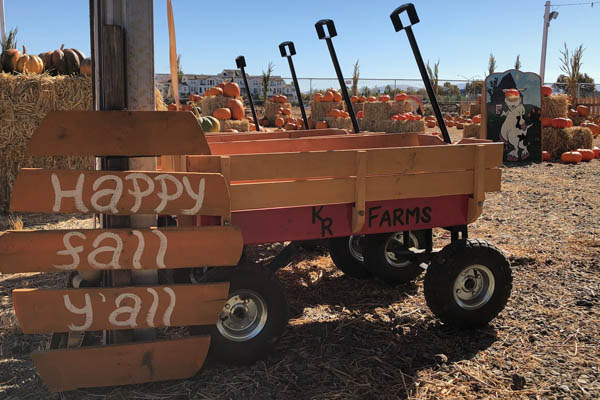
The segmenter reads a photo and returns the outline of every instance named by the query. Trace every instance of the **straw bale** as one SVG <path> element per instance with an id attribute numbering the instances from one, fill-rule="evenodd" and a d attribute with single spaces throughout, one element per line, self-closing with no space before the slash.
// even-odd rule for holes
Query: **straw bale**
<path id="1" fill-rule="evenodd" d="M 166 103 L 165 103 L 162 95 L 159 90 L 155 87 L 154 91 L 155 93 L 155 109 L 158 111 L 167 111 L 168 109 Z"/>
<path id="2" fill-rule="evenodd" d="M 212 116 L 214 111 L 219 108 L 227 108 L 228 100 L 232 98 L 221 95 L 216 96 L 210 96 L 204 97 L 201 101 L 201 112 L 203 116 Z"/>
<path id="3" fill-rule="evenodd" d="M 572 132 L 569 128 L 565 129 L 560 129 L 549 127 L 542 127 L 542 150 L 547 151 L 550 153 L 552 159 L 560 159 L 561 154 L 572 149 L 571 145 L 572 141 Z"/>
<path id="4" fill-rule="evenodd" d="M 93 157 L 29 157 L 25 155 L 26 147 L 32 135 L 47 112 L 54 110 L 92 110 L 92 90 L 90 78 L 83 76 L 59 76 L 53 77 L 46 74 L 38 75 L 20 75 L 0 74 L 0 212 L 7 212 L 9 204 L 11 189 L 20 168 L 28 167 L 54 169 L 91 169 L 93 165 Z"/>
<path id="5" fill-rule="evenodd" d="M 362 103 L 353 103 L 353 108 L 356 114 L 357 113 L 360 111 L 363 111 L 364 113 L 364 107 L 365 103 L 364 102 Z"/>
<path id="6" fill-rule="evenodd" d="M 331 128 L 344 129 L 349 130 L 353 128 L 351 119 L 349 118 L 340 118 L 328 117 L 324 119 L 327 123 L 329 128 Z"/>
<path id="7" fill-rule="evenodd" d="M 279 108 L 286 108 L 291 110 L 292 107 L 290 103 L 282 103 L 270 101 L 266 101 L 265 106 L 264 116 L 268 119 L 271 126 L 274 126 L 275 120 L 279 115 Z"/>
<path id="8" fill-rule="evenodd" d="M 478 138 L 480 133 L 480 123 L 476 123 L 472 124 L 465 124 L 464 127 L 463 134 L 463 138 Z"/>
<path id="9" fill-rule="evenodd" d="M 570 146 L 573 151 L 580 148 L 587 149 L 592 149 L 592 142 L 593 138 L 591 130 L 588 128 L 575 126 L 564 129 L 568 131 L 571 138 L 571 142 Z"/>
<path id="10" fill-rule="evenodd" d="M 249 132 L 249 120 L 245 119 L 243 120 L 220 120 L 221 131 L 223 131 L 227 129 L 235 129 L 239 131 L 240 132 Z"/>
<path id="11" fill-rule="evenodd" d="M 413 109 L 413 107 L 414 103 L 409 101 L 404 101 L 400 102 L 390 102 L 391 106 L 391 115 L 401 114 L 409 112 L 412 112 L 417 111 Z"/>
<path id="12" fill-rule="evenodd" d="M 406 121 L 393 121 L 391 133 L 421 132 L 425 132 L 425 125 L 423 120 L 408 120 Z"/>
<path id="13" fill-rule="evenodd" d="M 358 119 L 359 126 L 361 131 L 375 131 L 375 121 L 362 118 L 363 119 Z"/>
<path id="14" fill-rule="evenodd" d="M 313 100 L 310 101 L 311 113 L 311 118 L 316 121 L 325 120 L 329 111 L 333 109 L 338 109 L 342 110 L 344 102 L 316 102 Z"/>
<path id="15" fill-rule="evenodd" d="M 541 108 L 541 117 L 561 118 L 560 117 L 566 118 L 568 113 L 568 105 L 569 101 L 567 95 L 561 94 L 563 95 L 553 95 L 542 97 Z"/>
<path id="16" fill-rule="evenodd" d="M 390 120 L 391 116 L 395 114 L 392 111 L 392 102 L 376 102 L 369 102 L 365 103 L 364 110 L 364 118 L 372 120 Z"/>
<path id="17" fill-rule="evenodd" d="M 469 115 L 472 116 L 479 114 L 481 114 L 481 105 L 479 104 L 471 104 L 469 110 Z"/>

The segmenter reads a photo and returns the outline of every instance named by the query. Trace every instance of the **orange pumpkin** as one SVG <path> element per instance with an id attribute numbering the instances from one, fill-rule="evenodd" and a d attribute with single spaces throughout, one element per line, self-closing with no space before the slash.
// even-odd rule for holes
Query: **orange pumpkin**
<path id="1" fill-rule="evenodd" d="M 552 127 L 552 117 L 541 117 L 541 123 L 542 127 Z"/>
<path id="2" fill-rule="evenodd" d="M 363 103 L 367 101 L 367 97 L 365 96 L 360 96 L 359 99 L 359 103 Z"/>
<path id="3" fill-rule="evenodd" d="M 234 120 L 243 120 L 245 116 L 245 111 L 243 103 L 239 100 L 234 98 L 232 98 L 228 100 L 227 104 L 227 108 L 230 110 L 231 114 L 231 118 Z"/>
<path id="4" fill-rule="evenodd" d="M 570 120 L 566 118 L 553 118 L 551 122 L 551 126 L 554 128 L 563 129 L 568 127 L 569 123 Z"/>
<path id="5" fill-rule="evenodd" d="M 281 111 L 282 114 L 287 116 L 291 115 L 291 110 L 288 108 L 282 108 Z"/>
<path id="6" fill-rule="evenodd" d="M 578 115 L 583 116 L 581 117 L 586 117 L 590 115 L 590 108 L 584 105 L 578 105 L 577 107 L 577 111 Z"/>
<path id="7" fill-rule="evenodd" d="M 28 54 L 25 46 L 23 44 L 23 54 L 17 60 L 16 70 L 19 72 L 24 73 L 39 74 L 43 72 L 44 66 L 43 62 L 40 57 L 33 55 Z"/>
<path id="8" fill-rule="evenodd" d="M 227 83 L 226 82 L 222 82 L 218 84 L 217 83 L 216 87 L 222 89 L 222 91 L 225 87 Z"/>
<path id="9" fill-rule="evenodd" d="M 334 102 L 338 102 L 342 101 L 342 97 L 340 93 L 336 92 L 334 92 L 333 99 Z"/>
<path id="10" fill-rule="evenodd" d="M 325 102 L 331 102 L 334 100 L 334 96 L 333 92 L 329 91 L 327 91 L 323 96 L 322 101 Z"/>
<path id="11" fill-rule="evenodd" d="M 256 131 L 256 125 L 254 123 L 250 123 L 249 126 L 250 131 Z"/>
<path id="12" fill-rule="evenodd" d="M 394 100 L 398 102 L 402 102 L 406 100 L 407 99 L 407 95 L 404 93 L 400 93 L 395 96 Z"/>
<path id="13" fill-rule="evenodd" d="M 228 97 L 236 97 L 240 96 L 241 93 L 240 88 L 238 84 L 234 82 L 228 82 L 223 88 L 223 94 Z"/>
<path id="14" fill-rule="evenodd" d="M 17 63 L 18 59 L 22 56 L 22 53 L 16 49 L 8 49 L 1 53 L 1 62 L 3 71 L 7 72 L 11 72 L 16 71 L 17 67 Z"/>
<path id="15" fill-rule="evenodd" d="M 315 93 L 313 97 L 314 101 L 317 102 L 322 102 L 323 100 L 323 96 L 324 98 L 323 94 L 319 93 Z"/>
<path id="16" fill-rule="evenodd" d="M 481 123 L 481 116 L 479 115 L 477 115 L 473 117 L 472 120 L 473 123 Z"/>
<path id="17" fill-rule="evenodd" d="M 578 151 L 582 156 L 582 161 L 589 161 L 595 158 L 595 154 L 593 150 L 589 149 L 577 149 L 577 153 Z"/>
<path id="18" fill-rule="evenodd" d="M 550 86 L 542 86 L 541 88 L 541 92 L 542 96 L 546 97 L 551 95 L 552 93 L 552 87 Z"/>
<path id="19" fill-rule="evenodd" d="M 578 115 L 577 111 L 574 109 L 569 109 L 567 113 L 569 118 L 577 117 Z"/>
<path id="20" fill-rule="evenodd" d="M 434 128 L 436 126 L 435 122 L 431 121 L 427 121 L 429 122 L 426 122 L 426 127 L 429 128 Z"/>
<path id="21" fill-rule="evenodd" d="M 327 129 L 328 127 L 327 122 L 325 121 L 318 121 L 316 124 L 316 129 Z"/>
<path id="22" fill-rule="evenodd" d="M 542 151 L 542 160 L 545 161 L 549 161 L 551 157 L 550 153 L 547 151 Z"/>
<path id="23" fill-rule="evenodd" d="M 567 127 L 572 127 L 573 125 L 573 120 L 569 118 L 567 118 Z"/>
<path id="24" fill-rule="evenodd" d="M 351 99 L 351 103 L 357 103 L 359 101 L 359 97 L 357 96 L 351 96 L 350 101 Z"/>
<path id="25" fill-rule="evenodd" d="M 331 109 L 327 114 L 328 117 L 332 117 L 337 118 L 342 116 L 342 111 L 338 109 Z"/>
<path id="26" fill-rule="evenodd" d="M 292 123 L 286 123 L 284 127 L 285 130 L 296 130 L 296 124 Z"/>
<path id="27" fill-rule="evenodd" d="M 377 101 L 377 98 L 374 96 L 369 96 L 368 98 L 367 96 L 367 101 L 369 102 L 373 102 Z"/>
<path id="28" fill-rule="evenodd" d="M 170 104 L 167 106 L 167 110 L 170 111 L 177 111 L 177 107 L 176 104 Z"/>
<path id="29" fill-rule="evenodd" d="M 283 95 L 279 95 L 278 97 L 277 95 L 277 101 L 281 103 L 287 103 L 287 97 Z"/>
<path id="30" fill-rule="evenodd" d="M 304 122 L 302 118 L 298 118 L 297 120 L 296 118 L 296 125 L 298 129 L 300 129 L 304 127 Z"/>
<path id="31" fill-rule="evenodd" d="M 590 122 L 586 122 L 581 125 L 583 127 L 585 127 L 591 130 L 593 137 L 597 137 L 600 133 L 600 126 L 595 123 Z"/>
<path id="32" fill-rule="evenodd" d="M 233 129 L 229 128 L 231 129 L 226 129 L 222 132 L 233 133 L 238 133 L 240 132 L 236 129 Z"/>
<path id="33" fill-rule="evenodd" d="M 214 87 L 206 90 L 205 95 L 206 96 L 211 96 L 222 95 L 223 93 L 223 89 L 219 87 Z"/>
<path id="34" fill-rule="evenodd" d="M 232 114 L 229 108 L 218 108 L 214 110 L 213 115 L 216 118 L 220 120 L 230 120 L 232 116 Z"/>
<path id="35" fill-rule="evenodd" d="M 583 157 L 581 153 L 574 151 L 570 152 L 566 152 L 561 155 L 561 161 L 565 162 L 566 163 L 577 163 L 581 161 Z"/>
<path id="36" fill-rule="evenodd" d="M 358 111 L 358 114 L 357 112 L 356 117 L 362 119 L 364 116 L 364 111 L 360 110 L 362 111 Z"/>
<path id="37" fill-rule="evenodd" d="M 595 155 L 595 158 L 600 158 L 600 148 L 599 148 L 596 146 L 594 146 L 593 149 L 592 149 Z"/>
<path id="38" fill-rule="evenodd" d="M 381 96 L 380 96 L 378 100 L 382 102 L 389 102 L 391 99 L 389 95 L 383 95 Z"/>
<path id="39" fill-rule="evenodd" d="M 285 120 L 281 117 L 277 117 L 275 120 L 275 126 L 278 127 L 283 127 L 285 124 Z"/>

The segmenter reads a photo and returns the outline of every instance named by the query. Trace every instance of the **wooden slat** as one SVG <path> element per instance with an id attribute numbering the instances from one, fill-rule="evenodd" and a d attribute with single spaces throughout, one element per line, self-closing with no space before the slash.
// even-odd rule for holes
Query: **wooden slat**
<path id="1" fill-rule="evenodd" d="M 231 181 L 244 181 L 274 179 L 290 179 L 324 177 L 346 177 L 355 175 L 356 150 L 340 150 L 324 152 L 254 154 L 231 155 Z M 365 150 L 368 164 L 367 175 L 436 171 L 472 170 L 475 145 L 453 145 L 444 146 L 413 147 Z M 220 172 L 217 160 L 219 156 L 189 156 L 187 164 L 189 172 Z M 502 143 L 490 143 L 485 145 L 485 168 L 495 168 L 502 164 Z"/>
<path id="2" fill-rule="evenodd" d="M 50 111 L 44 118 L 32 137 L 27 150 L 29 155 L 35 156 L 58 155 L 135 156 L 166 155 L 201 154 L 211 154 L 201 127 L 191 112 L 129 111 Z"/>
<path id="3" fill-rule="evenodd" d="M 38 373 L 50 391 L 55 392 L 73 390 L 79 388 L 124 385 L 167 380 L 190 378 L 198 372 L 204 363 L 210 344 L 210 336 L 200 336 L 174 340 L 156 341 L 104 346 L 94 346 L 72 349 L 65 349 L 35 352 L 31 355 Z"/>
<path id="4" fill-rule="evenodd" d="M 356 234 L 361 231 L 365 224 L 366 202 L 366 179 L 368 167 L 367 162 L 367 154 L 365 150 L 356 152 L 355 174 L 356 178 L 355 183 L 355 197 L 352 215 L 352 232 Z"/>
<path id="5" fill-rule="evenodd" d="M 232 210 L 241 210 L 322 204 L 349 203 L 354 202 L 355 194 L 355 178 L 338 178 L 313 180 L 234 184 L 230 186 L 232 205 Z M 473 193 L 473 171 L 447 172 L 377 176 L 367 177 L 366 201 L 401 199 L 416 197 L 431 197 Z M 501 171 L 497 169 L 485 170 L 485 192 L 500 191 L 500 183 Z"/>
<path id="6" fill-rule="evenodd" d="M 217 143 L 210 143 L 211 153 L 217 155 L 264 153 L 299 152 L 306 151 L 318 151 L 352 149 L 360 149 L 394 147 L 413 146 L 419 146 L 418 135 L 415 133 L 408 133 L 404 134 L 374 135 L 348 135 L 291 139 L 282 139 Z"/>
<path id="7" fill-rule="evenodd" d="M 123 269 L 149 269 L 193 267 L 201 265 L 212 266 L 228 266 L 237 265 L 243 248 L 243 241 L 240 229 L 235 227 L 200 227 L 193 228 L 136 229 L 68 230 L 46 231 L 8 231 L 0 234 L 0 273 L 47 272 L 55 272 L 67 270 Z M 101 247 L 106 251 L 98 251 Z"/>
<path id="8" fill-rule="evenodd" d="M 117 215 L 148 214 L 178 215 L 182 214 L 227 215 L 229 211 L 229 198 L 226 183 L 221 174 L 203 174 L 170 172 L 114 171 L 93 171 L 22 169 L 14 185 L 11 200 L 11 211 L 54 213 L 83 213 L 92 212 Z M 135 196 L 136 193 L 149 193 L 146 197 Z M 149 190 L 149 185 L 153 185 L 153 190 Z M 116 194 L 117 188 L 122 189 Z"/>
<path id="9" fill-rule="evenodd" d="M 220 133 L 206 134 L 207 143 L 257 140 L 290 138 L 313 137 L 344 135 L 348 135 L 348 132 L 342 129 L 323 129 L 321 130 L 311 130 L 289 131 L 282 131 L 262 133 L 263 132 L 253 133 Z"/>
<path id="10" fill-rule="evenodd" d="M 12 291 L 15 313 L 23 333 L 29 334 L 76 331 L 119 330 L 123 329 L 197 325 L 211 325 L 216 323 L 228 296 L 229 282 L 197 285 L 142 286 L 111 288 L 52 289 L 16 289 Z"/>

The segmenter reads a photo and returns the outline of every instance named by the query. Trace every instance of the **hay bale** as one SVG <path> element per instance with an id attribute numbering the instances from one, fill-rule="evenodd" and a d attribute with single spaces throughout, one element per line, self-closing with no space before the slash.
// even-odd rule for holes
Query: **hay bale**
<path id="1" fill-rule="evenodd" d="M 542 150 L 549 152 L 552 159 L 560 159 L 560 156 L 565 152 L 571 150 L 572 136 L 572 132 L 568 129 L 560 129 L 549 127 L 542 127 Z"/>
<path id="2" fill-rule="evenodd" d="M 365 103 L 364 102 L 362 103 L 353 103 L 353 108 L 356 114 L 357 113 L 360 111 L 363 111 L 364 113 L 364 107 Z"/>
<path id="3" fill-rule="evenodd" d="M 222 132 L 228 129 L 235 129 L 239 131 L 240 132 L 248 132 L 250 131 L 249 120 L 245 119 L 243 120 L 220 120 L 221 132 Z"/>
<path id="4" fill-rule="evenodd" d="M 479 104 L 471 104 L 469 108 L 469 114 L 470 116 L 474 116 L 478 114 L 481 114 L 481 105 Z"/>
<path id="5" fill-rule="evenodd" d="M 324 119 L 327 123 L 329 128 L 345 129 L 348 130 L 353 129 L 352 122 L 350 118 L 340 118 L 328 117 Z"/>
<path id="6" fill-rule="evenodd" d="M 167 106 L 164 101 L 163 97 L 159 90 L 155 86 L 154 90 L 155 96 L 155 109 L 158 111 L 166 111 L 168 110 Z"/>
<path id="7" fill-rule="evenodd" d="M 333 109 L 337 109 L 344 110 L 344 102 L 315 102 L 314 100 L 310 101 L 311 113 L 311 117 L 314 121 L 325 120 L 329 111 Z"/>
<path id="8" fill-rule="evenodd" d="M 570 146 L 573 151 L 580 148 L 587 149 L 592 149 L 592 142 L 593 138 L 591 130 L 589 128 L 583 127 L 573 126 L 575 127 L 566 128 L 571 138 Z"/>
<path id="9" fill-rule="evenodd" d="M 391 106 L 391 113 L 390 117 L 393 115 L 406 113 L 409 112 L 414 112 L 413 105 L 414 103 L 407 101 L 404 101 L 400 102 L 390 102 Z"/>
<path id="10" fill-rule="evenodd" d="M 366 119 L 380 121 L 386 120 L 390 120 L 391 116 L 395 114 L 392 111 L 392 102 L 376 102 L 369 102 L 365 103 L 364 110 L 364 118 Z"/>
<path id="11" fill-rule="evenodd" d="M 464 127 L 463 134 L 463 138 L 478 138 L 480 133 L 480 123 L 476 123 L 472 124 L 465 124 Z"/>
<path id="12" fill-rule="evenodd" d="M 398 133 L 419 132 L 425 132 L 425 125 L 423 120 L 413 120 L 401 121 L 395 120 L 397 121 L 392 121 L 392 128 L 391 133 Z"/>
<path id="13" fill-rule="evenodd" d="M 373 120 L 368 120 L 363 118 L 358 120 L 361 131 L 375 131 L 375 121 Z"/>
<path id="14" fill-rule="evenodd" d="M 38 75 L 13 75 L 0 73 L 0 212 L 8 211 L 11 189 L 20 168 L 28 167 L 54 169 L 93 169 L 93 157 L 29 157 L 25 155 L 26 148 L 32 135 L 47 112 L 55 110 L 92 110 L 92 93 L 91 78 L 83 76 L 59 76 L 53 77 L 46 74 Z"/>
<path id="15" fill-rule="evenodd" d="M 542 97 L 541 108 L 541 117 L 562 118 L 566 118 L 568 114 L 568 105 L 569 101 L 567 95 L 561 94 L 563 95 L 553 95 Z"/>
<path id="16" fill-rule="evenodd" d="M 292 107 L 290 103 L 284 103 L 274 102 L 270 100 L 265 103 L 264 117 L 268 119 L 271 126 L 275 126 L 275 120 L 279 115 L 279 108 L 286 108 L 291 110 Z"/>
<path id="17" fill-rule="evenodd" d="M 226 108 L 228 101 L 231 98 L 221 95 L 216 96 L 210 96 L 204 97 L 201 101 L 201 112 L 203 116 L 212 116 L 214 111 L 218 108 Z"/>

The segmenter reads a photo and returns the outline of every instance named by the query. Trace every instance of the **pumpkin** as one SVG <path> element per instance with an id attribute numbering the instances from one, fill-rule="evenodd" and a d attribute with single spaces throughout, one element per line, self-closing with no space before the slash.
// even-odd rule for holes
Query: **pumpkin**
<path id="1" fill-rule="evenodd" d="M 240 96 L 241 93 L 240 88 L 238 84 L 234 82 L 229 82 L 224 86 L 223 90 L 223 94 L 228 97 L 236 97 Z"/>
<path id="2" fill-rule="evenodd" d="M 592 150 L 594 152 L 595 156 L 595 158 L 600 158 L 600 148 L 599 148 L 596 146 L 594 146 Z"/>
<path id="3" fill-rule="evenodd" d="M 328 127 L 327 122 L 325 121 L 318 121 L 316 124 L 316 129 L 327 129 Z"/>
<path id="4" fill-rule="evenodd" d="M 283 95 L 278 95 L 280 96 L 276 96 L 277 101 L 281 103 L 287 103 L 287 97 Z"/>
<path id="5" fill-rule="evenodd" d="M 224 88 L 227 82 L 222 82 L 218 84 L 217 83 L 216 87 L 221 89 L 225 89 Z"/>
<path id="6" fill-rule="evenodd" d="M 360 96 L 359 98 L 359 102 L 362 103 L 366 102 L 367 101 L 367 97 L 365 96 Z"/>
<path id="7" fill-rule="evenodd" d="M 17 67 L 17 63 L 18 59 L 22 56 L 21 52 L 16 49 L 10 49 L 3 51 L 0 57 L 3 71 L 8 72 L 12 72 L 16 71 Z"/>
<path id="8" fill-rule="evenodd" d="M 308 128 L 311 129 L 315 129 L 315 123 L 313 119 L 309 118 L 308 121 Z"/>
<path id="9" fill-rule="evenodd" d="M 357 103 L 359 101 L 359 97 L 357 96 L 351 96 L 350 100 L 352 104 L 353 103 Z"/>
<path id="10" fill-rule="evenodd" d="M 54 74 L 59 74 L 57 75 L 65 74 L 67 67 L 63 50 L 65 45 L 63 44 L 60 49 L 54 50 L 51 54 L 51 67 L 50 71 Z"/>
<path id="11" fill-rule="evenodd" d="M 567 113 L 569 115 L 567 116 L 572 118 L 578 116 L 578 114 L 576 110 L 574 109 L 569 109 Z"/>
<path id="12" fill-rule="evenodd" d="M 245 111 L 243 103 L 239 100 L 234 98 L 232 98 L 228 100 L 227 104 L 227 108 L 230 110 L 231 114 L 231 119 L 236 120 L 243 120 L 245 116 Z"/>
<path id="13" fill-rule="evenodd" d="M 473 117 L 472 120 L 473 123 L 481 123 L 481 116 L 479 115 L 477 115 Z"/>
<path id="14" fill-rule="evenodd" d="M 223 93 L 223 89 L 219 87 L 214 87 L 206 90 L 205 95 L 206 96 L 211 96 L 222 95 Z"/>
<path id="15" fill-rule="evenodd" d="M 373 102 L 377 101 L 377 98 L 374 96 L 369 96 L 368 98 L 367 96 L 367 101 L 369 102 Z"/>
<path id="16" fill-rule="evenodd" d="M 250 131 L 256 131 L 256 125 L 254 123 L 250 123 L 249 126 Z"/>
<path id="17" fill-rule="evenodd" d="M 342 111 L 342 118 L 350 118 L 350 116 L 348 112 L 344 111 Z"/>
<path id="18" fill-rule="evenodd" d="M 550 86 L 542 86 L 541 88 L 541 92 L 542 96 L 546 97 L 551 95 L 552 93 L 552 87 Z"/>
<path id="19" fill-rule="evenodd" d="M 23 54 L 17 60 L 17 64 L 16 69 L 18 72 L 25 73 L 39 74 L 42 73 L 44 68 L 42 60 L 38 56 L 32 55 L 27 54 L 26 48 L 23 44 Z"/>
<path id="20" fill-rule="evenodd" d="M 285 130 L 296 130 L 296 124 L 289 122 L 290 123 L 286 123 L 284 127 Z"/>
<path id="21" fill-rule="evenodd" d="M 211 116 L 204 116 L 197 118 L 201 126 L 203 131 L 206 133 L 210 133 L 219 132 L 221 128 L 219 120 Z"/>
<path id="22" fill-rule="evenodd" d="M 233 133 L 238 133 L 240 132 L 236 129 L 235 129 L 229 128 L 231 129 L 226 129 L 222 132 Z"/>
<path id="23" fill-rule="evenodd" d="M 334 102 L 338 102 L 342 101 L 342 95 L 340 93 L 336 92 L 334 92 L 333 100 Z"/>
<path id="24" fill-rule="evenodd" d="M 387 102 L 391 100 L 391 99 L 389 95 L 383 95 L 379 97 L 378 100 L 382 102 Z"/>
<path id="25" fill-rule="evenodd" d="M 572 119 L 568 118 L 567 119 L 567 127 L 572 127 L 573 125 L 573 123 Z"/>
<path id="26" fill-rule="evenodd" d="M 586 117 L 590 115 L 590 108 L 584 105 L 578 105 L 576 110 L 577 110 L 578 115 L 583 116 L 581 117 Z"/>
<path id="27" fill-rule="evenodd" d="M 298 129 L 303 128 L 304 126 L 304 122 L 302 118 L 298 118 L 297 120 L 296 118 L 296 125 Z"/>
<path id="28" fill-rule="evenodd" d="M 177 111 L 177 107 L 176 104 L 172 103 L 167 106 L 167 110 L 170 111 Z"/>
<path id="29" fill-rule="evenodd" d="M 323 100 L 323 96 L 324 98 L 323 94 L 316 92 L 318 93 L 315 93 L 313 98 L 315 102 L 322 102 Z"/>
<path id="30" fill-rule="evenodd" d="M 406 100 L 407 99 L 407 95 L 404 93 L 400 93 L 396 95 L 395 94 L 394 100 L 397 102 L 402 102 Z"/>
<path id="31" fill-rule="evenodd" d="M 332 117 L 337 118 L 342 116 L 342 111 L 338 109 L 331 109 L 327 114 L 328 117 Z"/>
<path id="32" fill-rule="evenodd" d="M 570 152 L 564 152 L 561 156 L 561 161 L 565 162 L 566 163 L 577 163 L 581 161 L 583 157 L 581 153 L 574 151 Z"/>
<path id="33" fill-rule="evenodd" d="M 589 149 L 577 149 L 577 152 L 581 154 L 582 156 L 582 161 L 589 161 L 595 158 L 595 154 L 593 150 Z"/>
<path id="34" fill-rule="evenodd" d="M 221 120 L 230 120 L 232 116 L 232 115 L 231 111 L 227 108 L 218 108 L 213 111 L 213 116 L 218 119 Z"/>
<path id="35" fill-rule="evenodd" d="M 282 114 L 287 116 L 291 115 L 291 110 L 288 108 L 282 108 L 281 111 Z"/>
<path id="36" fill-rule="evenodd" d="M 567 128 L 570 120 L 566 118 L 553 118 L 551 123 L 551 127 L 560 129 Z"/>
<path id="37" fill-rule="evenodd" d="M 63 51 L 65 59 L 66 69 L 65 73 L 69 75 L 79 73 L 81 62 L 86 58 L 79 50 L 68 48 L 70 49 L 64 49 Z"/>
<path id="38" fill-rule="evenodd" d="M 80 75 L 91 76 L 92 72 L 92 69 L 91 58 L 84 58 L 81 62 L 79 71 Z M 200 97 L 202 96 L 197 96 Z"/>
<path id="39" fill-rule="evenodd" d="M 283 118 L 279 117 L 278 116 L 275 120 L 275 126 L 278 127 L 283 127 L 285 124 L 285 120 Z"/>
<path id="40" fill-rule="evenodd" d="M 593 137 L 597 137 L 600 133 L 600 126 L 595 123 L 590 122 L 586 122 L 581 125 L 583 127 L 585 127 L 591 130 Z"/>
<path id="41" fill-rule="evenodd" d="M 426 127 L 429 128 L 434 128 L 436 126 L 435 122 L 431 121 L 429 121 L 426 123 Z"/>
<path id="42" fill-rule="evenodd" d="M 551 158 L 551 156 L 549 152 L 547 151 L 542 151 L 542 160 L 545 161 L 549 161 Z"/>
<path id="43" fill-rule="evenodd" d="M 552 117 L 541 117 L 541 123 L 542 127 L 552 127 Z"/>
<path id="44" fill-rule="evenodd" d="M 334 96 L 333 92 L 329 91 L 327 91 L 323 96 L 321 101 L 326 102 L 332 102 L 334 98 Z"/>
<path id="45" fill-rule="evenodd" d="M 47 71 L 52 67 L 51 62 L 51 57 L 52 53 L 53 52 L 49 51 L 47 52 L 46 52 L 38 54 L 44 65 L 44 71 Z"/>
<path id="46" fill-rule="evenodd" d="M 364 111 L 360 110 L 362 111 L 358 111 L 357 116 L 356 114 L 357 118 L 362 119 L 364 116 Z"/>

